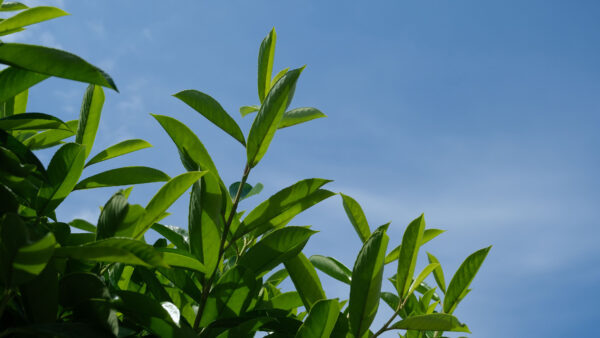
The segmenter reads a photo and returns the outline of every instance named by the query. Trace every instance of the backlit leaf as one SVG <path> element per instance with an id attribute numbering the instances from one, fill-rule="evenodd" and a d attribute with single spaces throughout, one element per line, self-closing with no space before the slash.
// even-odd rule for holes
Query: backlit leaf
<path id="1" fill-rule="evenodd" d="M 63 16 L 69 14 L 58 8 L 43 6 L 30 8 L 19 13 L 0 22 L 0 34 L 26 26 Z"/>
<path id="2" fill-rule="evenodd" d="M 358 235 L 363 243 L 368 239 L 371 234 L 369 226 L 365 215 L 361 207 L 358 202 L 351 197 L 340 193 L 343 202 L 343 206 L 349 219 L 355 230 Z"/>
<path id="3" fill-rule="evenodd" d="M 335 259 L 335 258 L 318 255 L 314 255 L 310 257 L 311 263 L 318 269 L 330 276 L 338 280 L 347 284 L 351 284 L 351 279 L 352 271 L 340 262 Z"/>
<path id="4" fill-rule="evenodd" d="M 482 264 L 492 246 L 476 251 L 465 259 L 454 275 L 448 286 L 444 300 L 443 309 L 445 313 L 452 313 L 462 298 L 464 293 L 468 290 L 468 288 Z"/>
<path id="5" fill-rule="evenodd" d="M 126 154 L 139 150 L 146 148 L 152 147 L 152 145 L 145 140 L 137 139 L 131 139 L 120 142 L 105 149 L 96 155 L 86 163 L 86 167 L 90 165 Z"/>
<path id="6" fill-rule="evenodd" d="M 396 289 L 398 290 L 400 298 L 405 299 L 407 295 L 412 281 L 417 258 L 425 227 L 424 215 L 423 214 L 408 225 L 403 236 L 398 262 L 398 266 L 396 280 Z"/>
<path id="7" fill-rule="evenodd" d="M 258 63 L 258 93 L 261 104 L 267 95 L 271 86 L 270 82 L 271 80 L 274 58 L 276 39 L 276 35 L 275 28 L 273 28 L 262 42 L 259 50 Z"/>
<path id="8" fill-rule="evenodd" d="M 76 190 L 96 188 L 149 183 L 158 182 L 164 182 L 170 179 L 168 175 L 161 171 L 153 168 L 140 166 L 134 166 L 130 167 L 126 167 L 113 169 L 91 176 L 80 181 L 73 189 Z"/>
<path id="9" fill-rule="evenodd" d="M 93 85 L 89 85 L 86 90 L 83 100 L 80 113 L 79 122 L 76 135 L 76 143 L 86 146 L 86 158 L 88 157 L 91 151 L 99 124 L 103 105 L 105 99 L 103 89 L 99 86 Z"/>
<path id="10" fill-rule="evenodd" d="M 460 323 L 456 317 L 446 314 L 436 313 L 438 314 L 429 314 L 412 316 L 402 320 L 392 325 L 391 328 L 396 329 L 428 331 L 439 331 L 462 332 L 471 333 L 465 324 Z"/>
<path id="11" fill-rule="evenodd" d="M 316 108 L 304 107 L 302 108 L 296 108 L 289 111 L 285 112 L 281 121 L 278 128 L 280 129 L 292 126 L 306 122 L 315 119 L 325 117 L 327 116 Z"/>
<path id="12" fill-rule="evenodd" d="M 309 310 L 318 301 L 322 299 L 326 299 L 326 296 L 316 271 L 312 264 L 301 251 L 298 255 L 289 259 L 284 262 L 285 267 L 288 272 L 291 279 L 305 306 Z"/>
<path id="13" fill-rule="evenodd" d="M 329 338 L 333 330 L 340 312 L 340 306 L 338 300 L 321 300 L 314 305 L 310 310 L 308 316 L 296 335 L 297 338 Z"/>

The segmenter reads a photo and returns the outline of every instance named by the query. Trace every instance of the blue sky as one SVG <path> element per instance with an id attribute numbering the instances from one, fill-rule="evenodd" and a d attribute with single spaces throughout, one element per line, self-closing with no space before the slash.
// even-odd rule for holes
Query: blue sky
<path id="1" fill-rule="evenodd" d="M 336 180 L 328 188 L 351 195 L 361 203 L 373 228 L 390 220 L 390 248 L 399 244 L 405 225 L 424 211 L 428 225 L 448 231 L 423 248 L 439 257 L 448 279 L 468 253 L 492 244 L 493 248 L 456 315 L 468 324 L 475 337 L 545 337 L 590 336 L 598 317 L 600 270 L 600 232 L 596 215 L 599 200 L 600 93 L 600 3 L 596 1 L 386 1 L 368 2 L 199 1 L 157 2 L 64 0 L 60 1 L 23 1 L 29 4 L 57 4 L 73 15 L 42 24 L 11 38 L 16 41 L 58 47 L 75 53 L 112 74 L 121 94 L 108 92 L 94 152 L 127 138 L 144 138 L 155 147 L 91 168 L 84 176 L 118 166 L 149 165 L 175 176 L 183 171 L 173 145 L 149 113 L 170 115 L 187 123 L 206 145 L 227 183 L 240 179 L 245 151 L 238 143 L 170 95 L 184 89 L 198 89 L 216 98 L 247 132 L 252 120 L 239 117 L 238 106 L 257 104 L 256 65 L 259 42 L 274 25 L 278 34 L 275 68 L 307 66 L 298 83 L 293 107 L 315 106 L 329 117 L 278 132 L 263 162 L 253 171 L 249 183 L 263 182 L 265 192 L 240 207 L 248 209 L 281 188 L 309 176 Z M 295 225 L 311 224 L 319 233 L 308 242 L 306 253 L 332 255 L 351 267 L 361 245 L 344 213 L 339 197 L 333 197 L 294 220 Z M 29 110 L 55 114 L 66 120 L 77 119 L 85 84 L 51 78 L 31 90 Z M 74 193 L 59 209 L 59 217 L 97 219 L 99 208 L 116 189 L 104 189 Z M 187 202 L 184 197 L 173 206 L 167 223 L 186 227 Z M 161 185 L 136 186 L 130 199 L 144 205 Z M 347 297 L 347 287 L 323 275 L 322 279 L 329 297 Z M 374 325 L 377 329 L 390 314 L 385 305 Z M 42 152 L 39 156 L 48 162 L 51 152 Z"/>

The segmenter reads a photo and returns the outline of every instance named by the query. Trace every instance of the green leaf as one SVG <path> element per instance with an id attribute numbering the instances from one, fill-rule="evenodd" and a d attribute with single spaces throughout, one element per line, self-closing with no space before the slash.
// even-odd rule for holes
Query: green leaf
<path id="1" fill-rule="evenodd" d="M 12 11 L 16 11 L 25 9 L 30 8 L 24 4 L 17 2 L 2 2 L 0 6 L 0 12 Z"/>
<path id="2" fill-rule="evenodd" d="M 69 14 L 60 9 L 53 7 L 40 6 L 28 9 L 19 13 L 0 22 L 0 34 L 26 26 L 63 16 L 68 15 Z"/>
<path id="3" fill-rule="evenodd" d="M 446 232 L 444 230 L 436 229 L 425 229 L 423 235 L 421 242 L 421 246 L 425 244 L 439 235 L 444 232 Z M 400 253 L 401 247 L 401 245 L 399 245 L 391 251 L 386 257 L 385 264 L 388 264 L 398 259 Z"/>
<path id="4" fill-rule="evenodd" d="M 219 184 L 214 176 L 207 175 L 193 185 L 191 194 L 189 207 L 188 226 L 190 233 L 190 248 L 192 253 L 204 263 L 208 271 L 214 271 L 218 263 L 221 237 L 221 232 L 224 227 L 224 222 L 221 211 L 221 192 Z"/>
<path id="5" fill-rule="evenodd" d="M 458 269 L 454 275 L 448 286 L 443 305 L 443 309 L 445 313 L 452 313 L 462 298 L 482 264 L 492 246 L 479 250 L 468 256 Z"/>
<path id="6" fill-rule="evenodd" d="M 385 253 L 389 239 L 386 234 L 387 224 L 374 231 L 364 244 L 358 255 L 352 274 L 352 281 L 350 291 L 349 306 L 349 323 L 351 333 L 356 337 L 362 337 L 364 333 L 368 331 L 378 309 L 383 273 Z"/>
<path id="7" fill-rule="evenodd" d="M 266 152 L 282 119 L 284 113 L 291 102 L 294 94 L 296 83 L 304 67 L 303 68 L 295 69 L 285 74 L 274 86 L 266 97 L 253 123 L 248 136 L 247 149 L 247 157 L 249 166 L 253 167 L 257 165 Z"/>
<path id="8" fill-rule="evenodd" d="M 276 287 L 277 286 L 284 280 L 289 276 L 289 275 L 288 271 L 284 268 L 277 271 L 270 275 L 268 279 L 266 280 L 265 284 L 268 283 Z"/>
<path id="9" fill-rule="evenodd" d="M 417 258 L 425 227 L 424 215 L 422 214 L 408 225 L 404 233 L 399 256 L 396 283 L 396 288 L 398 291 L 400 297 L 404 300 L 408 295 L 409 288 L 412 281 Z"/>
<path id="10" fill-rule="evenodd" d="M 446 288 L 444 274 L 441 265 L 439 265 L 433 272 L 436 282 L 439 287 L 444 293 L 446 292 Z M 433 255 L 427 252 L 429 264 L 430 263 L 439 263 L 438 259 Z"/>
<path id="11" fill-rule="evenodd" d="M 335 259 L 335 258 L 318 255 L 314 255 L 310 257 L 311 263 L 318 269 L 330 276 L 344 283 L 349 284 L 351 283 L 351 279 L 352 271 L 340 262 Z"/>
<path id="12" fill-rule="evenodd" d="M 101 70 L 75 55 L 64 51 L 40 46 L 12 43 L 4 43 L 0 45 L 0 63 L 21 68 L 38 73 L 84 82 L 95 84 L 117 90 L 116 86 L 111 78 Z M 19 92 L 42 80 L 41 77 L 22 74 L 18 74 Z M 13 72 L 11 77 L 7 80 L 11 82 L 17 80 Z M 23 88 L 24 84 L 29 85 Z"/>
<path id="13" fill-rule="evenodd" d="M 275 28 L 273 28 L 262 42 L 259 50 L 258 63 L 258 93 L 261 104 L 269 92 L 273 66 L 276 41 L 276 35 Z"/>
<path id="14" fill-rule="evenodd" d="M 120 142 L 105 149 L 96 155 L 85 164 L 85 167 L 113 158 L 139 150 L 151 147 L 153 146 L 145 140 L 137 139 L 131 139 Z"/>
<path id="15" fill-rule="evenodd" d="M 178 288 L 183 292 L 190 296 L 193 300 L 197 302 L 201 302 L 202 296 L 202 292 L 198 288 L 195 281 L 188 274 L 185 270 L 181 269 L 169 269 L 159 268 L 159 272 L 165 277 L 169 280 Z"/>
<path id="16" fill-rule="evenodd" d="M 244 117 L 249 114 L 252 113 L 256 112 L 260 110 L 260 106 L 254 105 L 252 106 L 241 106 L 239 110 L 242 117 Z"/>
<path id="17" fill-rule="evenodd" d="M 9 130 L 29 130 L 52 129 L 61 129 L 66 131 L 70 131 L 70 128 L 62 121 L 54 116 L 41 113 L 24 113 L 5 117 L 0 119 L 0 129 Z"/>
<path id="18" fill-rule="evenodd" d="M 101 115 L 102 107 L 105 99 L 103 89 L 99 86 L 93 85 L 89 85 L 84 96 L 80 113 L 79 122 L 76 135 L 76 143 L 78 143 L 86 146 L 86 158 L 88 157 L 91 151 L 95 138 L 99 124 Z"/>
<path id="19" fill-rule="evenodd" d="M 245 138 L 240 128 L 237 124 L 218 102 L 210 96 L 196 90 L 185 90 L 173 95 L 198 112 L 206 118 L 245 146 Z"/>
<path id="20" fill-rule="evenodd" d="M 392 293 L 388 292 L 381 292 L 380 297 L 389 306 L 394 312 L 398 310 L 400 304 L 400 300 L 398 296 Z"/>
<path id="21" fill-rule="evenodd" d="M 163 254 L 163 259 L 165 263 L 171 266 L 176 267 L 182 268 L 199 272 L 204 274 L 204 273 L 208 272 L 204 265 L 198 260 L 188 252 L 182 250 L 166 248 L 157 249 Z"/>
<path id="22" fill-rule="evenodd" d="M 134 238 L 139 238 L 156 222 L 161 218 L 163 214 L 169 207 L 173 203 L 195 182 L 207 172 L 202 172 L 192 171 L 177 176 L 168 181 L 157 193 L 151 200 L 145 208 L 146 212 L 137 224 Z"/>
<path id="23" fill-rule="evenodd" d="M 48 179 L 46 170 L 43 165 L 35 155 L 17 139 L 8 133 L 0 129 L 0 146 L 1 146 L 9 150 L 17 156 L 23 165 L 30 164 L 36 168 L 34 172 L 35 177 L 39 179 L 44 181 Z"/>
<path id="24" fill-rule="evenodd" d="M 303 306 L 302 300 L 298 292 L 293 291 L 289 292 L 282 293 L 272 298 L 262 306 L 260 308 L 270 309 L 269 308 L 275 309 L 290 310 Z"/>
<path id="25" fill-rule="evenodd" d="M 270 83 L 270 88 L 268 89 L 272 88 L 275 83 L 289 71 L 289 67 L 287 68 L 285 68 L 278 72 L 273 78 Z M 257 110 L 258 112 L 258 109 Z"/>
<path id="26" fill-rule="evenodd" d="M 326 299 L 326 296 L 316 271 L 312 264 L 301 251 L 298 255 L 289 259 L 284 262 L 285 267 L 289 274 L 291 279 L 307 310 L 308 310 L 318 301 L 322 299 Z"/>
<path id="27" fill-rule="evenodd" d="M 95 226 L 87 221 L 82 219 L 74 219 L 68 224 L 71 226 L 78 229 L 94 233 L 96 232 L 96 226 Z"/>
<path id="28" fill-rule="evenodd" d="M 116 192 L 107 202 L 102 209 L 98 222 L 98 226 L 96 232 L 96 240 L 104 239 L 115 236 L 116 232 L 122 224 L 129 210 L 129 205 L 126 198 L 121 192 Z"/>
<path id="29" fill-rule="evenodd" d="M 189 236 L 188 232 L 184 229 L 180 228 L 176 226 L 167 225 L 163 225 L 158 223 L 154 223 L 151 228 L 163 236 L 168 240 L 175 245 L 176 248 L 186 251 L 189 251 Z"/>
<path id="30" fill-rule="evenodd" d="M 298 338 L 329 338 L 333 330 L 340 312 L 340 306 L 337 300 L 322 300 L 318 302 L 311 308 L 307 318 L 299 330 L 296 336 Z"/>
<path id="31" fill-rule="evenodd" d="M 132 166 L 113 169 L 91 176 L 80 181 L 74 188 L 74 190 L 90 189 L 93 188 L 118 186 L 149 183 L 169 181 L 170 177 L 162 171 L 153 168 L 140 166 Z"/>
<path id="32" fill-rule="evenodd" d="M 50 76 L 30 71 L 17 67 L 9 67 L 0 71 L 0 87 L 3 91 L 0 91 L 0 102 L 5 101 L 15 96 L 49 77 Z"/>
<path id="33" fill-rule="evenodd" d="M 128 238 L 113 237 L 77 246 L 67 246 L 55 249 L 55 256 L 60 257 L 66 257 L 75 259 L 111 263 L 121 263 L 146 266 L 147 267 L 169 267 L 164 261 L 162 253 L 157 250 L 153 247 L 141 241 Z"/>
<path id="34" fill-rule="evenodd" d="M 270 229 L 283 225 L 290 221 L 296 215 L 323 200 L 334 195 L 332 192 L 319 188 L 331 181 L 323 179 L 318 179 L 314 178 L 300 181 L 280 191 L 259 205 L 246 216 L 235 235 L 236 238 L 240 238 L 241 236 L 255 230 L 255 237 Z"/>
<path id="35" fill-rule="evenodd" d="M 68 308 L 73 308 L 81 304 L 90 299 L 97 298 L 110 298 L 110 294 L 102 279 L 96 274 L 84 272 L 77 272 L 66 275 L 60 280 L 59 287 L 59 298 L 61 306 Z"/>
<path id="36" fill-rule="evenodd" d="M 371 234 L 369 226 L 365 215 L 359 203 L 351 197 L 340 193 L 341 198 L 342 196 L 343 206 L 345 211 L 350 221 L 360 238 L 363 243 L 368 239 Z"/>
<path id="37" fill-rule="evenodd" d="M 262 275 L 288 259 L 296 256 L 304 247 L 311 236 L 316 232 L 307 228 L 294 226 L 288 226 L 274 231 L 265 236 L 248 250 L 245 254 L 240 257 L 238 264 L 247 267 L 258 277 Z"/>
<path id="38" fill-rule="evenodd" d="M 428 265 L 427 265 L 419 275 L 414 280 L 410 286 L 409 289 L 408 293 L 409 295 L 415 291 L 420 284 L 424 281 L 427 276 L 433 272 L 433 270 L 439 267 L 439 263 L 432 263 Z"/>
<path id="39" fill-rule="evenodd" d="M 47 172 L 48 176 L 48 182 L 40 190 L 38 196 L 38 209 L 43 215 L 47 215 L 57 207 L 68 195 L 74 187 L 82 172 L 85 159 L 85 146 L 73 143 L 69 143 L 60 148 L 54 155 L 50 162 Z"/>
<path id="40" fill-rule="evenodd" d="M 307 122 L 311 120 L 319 118 L 326 117 L 322 112 L 315 108 L 308 107 L 299 108 L 293 109 L 284 113 L 283 117 L 279 125 L 278 129 L 284 128 Z"/>
<path id="41" fill-rule="evenodd" d="M 51 257 L 55 249 L 56 241 L 53 233 L 49 232 L 42 238 L 32 243 L 19 248 L 13 262 L 13 268 L 30 275 L 37 276 L 43 271 Z"/>
<path id="42" fill-rule="evenodd" d="M 440 331 L 463 332 L 471 333 L 465 324 L 461 324 L 457 318 L 451 315 L 436 313 L 437 314 L 416 315 L 402 320 L 392 325 L 391 328 L 396 329 L 428 331 Z"/>
<path id="43" fill-rule="evenodd" d="M 24 145 L 31 150 L 36 150 L 43 149 L 55 146 L 61 144 L 61 141 L 67 138 L 75 135 L 75 131 L 73 130 L 77 130 L 78 120 L 73 120 L 65 123 L 69 128 L 69 130 L 55 129 L 47 130 L 36 134 L 30 137 L 23 141 Z"/>
<path id="44" fill-rule="evenodd" d="M 230 196 L 235 197 L 239 189 L 241 183 L 242 182 L 239 181 L 235 182 L 229 186 L 229 190 Z M 244 183 L 244 185 L 240 194 L 240 200 L 244 199 L 246 196 L 253 188 L 250 184 L 246 183 Z"/>

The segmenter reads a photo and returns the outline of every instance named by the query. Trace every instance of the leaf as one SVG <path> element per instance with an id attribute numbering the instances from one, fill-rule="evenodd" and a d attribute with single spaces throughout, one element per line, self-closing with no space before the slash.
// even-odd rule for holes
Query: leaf
<path id="1" fill-rule="evenodd" d="M 169 269 L 159 268 L 159 272 L 176 286 L 176 287 L 189 296 L 196 302 L 201 302 L 202 296 L 202 292 L 198 288 L 194 280 L 188 274 L 185 270 L 181 269 Z"/>
<path id="2" fill-rule="evenodd" d="M 46 170 L 43 165 L 35 155 L 17 139 L 8 133 L 0 129 L 0 146 L 1 146 L 9 150 L 18 157 L 20 161 L 23 165 L 30 164 L 36 168 L 34 172 L 35 177 L 43 181 L 47 180 L 47 174 Z"/>
<path id="3" fill-rule="evenodd" d="M 60 148 L 54 155 L 51 160 L 47 170 L 48 178 L 48 182 L 40 190 L 38 196 L 38 209 L 42 215 L 46 215 L 52 211 L 65 199 L 75 186 L 82 172 L 85 159 L 85 146 L 73 143 L 69 143 Z"/>
<path id="4" fill-rule="evenodd" d="M 266 280 L 265 284 L 268 283 L 276 287 L 277 286 L 284 280 L 286 279 L 289 275 L 288 271 L 284 268 L 277 271 L 270 275 L 268 279 Z"/>
<path id="5" fill-rule="evenodd" d="M 398 310 L 400 304 L 400 300 L 398 296 L 392 293 L 388 292 L 381 292 L 380 297 L 389 306 L 394 312 Z"/>
<path id="6" fill-rule="evenodd" d="M 145 140 L 137 139 L 131 139 L 120 142 L 105 149 L 96 155 L 85 164 L 85 167 L 113 158 L 139 150 L 151 147 L 153 146 Z"/>
<path id="7" fill-rule="evenodd" d="M 275 309 L 290 310 L 298 308 L 303 306 L 302 300 L 298 292 L 293 291 L 289 292 L 282 293 L 270 299 L 262 306 L 259 308 L 271 309 Z"/>
<path id="8" fill-rule="evenodd" d="M 350 221 L 360 238 L 363 243 L 368 239 L 371 234 L 369 226 L 365 215 L 359 203 L 351 197 L 340 193 L 341 198 L 342 196 L 343 206 L 345 211 Z"/>
<path id="9" fill-rule="evenodd" d="M 0 22 L 0 34 L 26 26 L 63 16 L 68 15 L 69 14 L 58 8 L 52 7 L 40 6 L 38 7 L 30 8 Z"/>
<path id="10" fill-rule="evenodd" d="M 45 267 L 42 272 L 33 279 L 19 286 L 20 295 L 19 299 L 29 320 L 35 323 L 51 323 L 56 321 L 58 309 L 58 274 L 52 264 Z"/>
<path id="11" fill-rule="evenodd" d="M 164 261 L 161 253 L 153 247 L 141 241 L 128 238 L 113 237 L 77 246 L 67 246 L 55 249 L 55 256 L 60 257 L 65 257 L 82 260 L 112 263 L 121 263 L 146 266 L 147 267 L 169 267 Z"/>
<path id="12" fill-rule="evenodd" d="M 408 292 L 412 281 L 417 258 L 425 227 L 424 215 L 423 214 L 408 224 L 403 236 L 398 262 L 396 285 L 399 295 L 404 300 L 408 296 Z"/>
<path id="13" fill-rule="evenodd" d="M 335 259 L 335 258 L 318 255 L 314 255 L 310 257 L 311 263 L 318 269 L 330 276 L 344 283 L 349 284 L 351 283 L 351 279 L 352 271 L 340 262 Z"/>
<path id="14" fill-rule="evenodd" d="M 55 249 L 56 244 L 56 240 L 53 233 L 49 232 L 42 238 L 30 244 L 20 247 L 17 252 L 12 265 L 14 269 L 32 276 L 37 276 L 42 272 L 48 263 Z"/>
<path id="15" fill-rule="evenodd" d="M 340 306 L 337 300 L 322 300 L 318 302 L 311 308 L 307 318 L 299 330 L 296 336 L 298 338 L 329 338 L 333 330 L 340 312 Z"/>
<path id="16" fill-rule="evenodd" d="M 285 68 L 278 72 L 273 78 L 270 83 L 270 88 L 268 89 L 272 88 L 275 83 L 289 71 L 289 67 L 287 68 Z"/>
<path id="17" fill-rule="evenodd" d="M 308 310 L 318 301 L 322 299 L 326 299 L 326 296 L 315 269 L 313 266 L 303 253 L 300 252 L 298 255 L 289 259 L 284 262 L 285 267 L 288 272 L 290 277 L 306 308 Z"/>
<path id="18" fill-rule="evenodd" d="M 239 189 L 241 183 L 242 182 L 239 181 L 235 182 L 229 186 L 229 190 L 230 196 L 235 197 Z M 246 196 L 253 188 L 250 184 L 246 183 L 244 183 L 244 185 L 241 191 L 240 196 L 240 200 L 241 200 L 246 197 Z"/>
<path id="19" fill-rule="evenodd" d="M 179 99 L 198 112 L 221 129 L 230 135 L 245 146 L 245 138 L 240 128 L 237 124 L 218 102 L 210 96 L 196 90 L 185 90 L 173 95 L 173 96 Z"/>
<path id="20" fill-rule="evenodd" d="M 463 294 L 468 288 L 482 264 L 492 246 L 479 250 L 468 256 L 458 269 L 454 275 L 448 286 L 443 305 L 443 309 L 445 313 L 452 313 L 460 301 Z"/>
<path id="21" fill-rule="evenodd" d="M 59 298 L 61 306 L 68 308 L 73 308 L 92 298 L 110 298 L 110 294 L 102 279 L 96 274 L 84 272 L 75 272 L 62 277 L 59 284 Z"/>
<path id="22" fill-rule="evenodd" d="M 244 117 L 249 114 L 260 110 L 260 106 L 254 105 L 252 106 L 241 106 L 239 110 L 242 117 Z"/>
<path id="23" fill-rule="evenodd" d="M 247 155 L 248 163 L 251 168 L 257 165 L 266 152 L 282 119 L 284 113 L 291 102 L 294 94 L 296 83 L 304 67 L 303 68 L 295 69 L 285 74 L 274 86 L 266 97 L 253 123 L 248 136 L 247 149 Z"/>
<path id="24" fill-rule="evenodd" d="M 78 190 L 96 188 L 149 183 L 160 182 L 164 182 L 170 180 L 169 176 L 163 172 L 154 168 L 139 166 L 132 166 L 113 169 L 88 177 L 79 182 L 74 188 L 74 190 Z"/>
<path id="25" fill-rule="evenodd" d="M 456 317 L 446 314 L 436 313 L 434 314 L 416 315 L 402 320 L 392 325 L 391 328 L 396 329 L 430 331 L 440 331 L 463 332 L 471 333 L 465 324 L 461 324 Z"/>
<path id="26" fill-rule="evenodd" d="M 157 249 L 163 254 L 163 259 L 165 262 L 167 264 L 174 267 L 184 268 L 190 270 L 196 271 L 204 274 L 208 272 L 205 266 L 192 255 L 186 251 L 175 249 L 166 248 Z"/>
<path id="27" fill-rule="evenodd" d="M 134 238 L 139 238 L 156 222 L 161 218 L 163 214 L 169 207 L 173 203 L 195 182 L 207 172 L 193 171 L 181 174 L 173 178 L 160 188 L 160 189 L 145 208 L 146 212 L 137 224 Z"/>
<path id="28" fill-rule="evenodd" d="M 33 72 L 17 67 L 9 67 L 0 71 L 0 88 L 3 88 L 0 92 L 0 102 L 5 101 L 15 96 L 49 77 L 50 76 Z"/>
<path id="29" fill-rule="evenodd" d="M 184 229 L 175 226 L 167 225 L 163 225 L 158 223 L 154 223 L 151 228 L 163 236 L 168 240 L 175 245 L 176 248 L 186 251 L 189 251 L 189 236 L 188 232 Z"/>
<path id="30" fill-rule="evenodd" d="M 202 178 L 200 182 L 194 183 L 191 194 L 189 208 L 188 226 L 190 233 L 190 248 L 192 253 L 204 263 L 208 271 L 213 272 L 218 263 L 220 250 L 221 233 L 224 226 L 224 222 L 221 211 L 221 193 L 219 185 L 215 177 L 210 175 Z"/>
<path id="31" fill-rule="evenodd" d="M 94 233 L 96 232 L 96 226 L 95 226 L 87 221 L 82 219 L 74 219 L 68 224 L 71 226 L 78 229 Z"/>
<path id="32" fill-rule="evenodd" d="M 417 276 L 412 283 L 409 288 L 408 294 L 410 294 L 414 292 L 420 284 L 424 281 L 427 276 L 433 272 L 433 270 L 439 267 L 439 263 L 431 263 L 425 267 L 421 273 Z"/>
<path id="33" fill-rule="evenodd" d="M 29 130 L 52 129 L 60 129 L 68 131 L 71 129 L 62 121 L 54 116 L 41 113 L 24 113 L 5 117 L 0 119 L 0 129 L 9 130 Z"/>
<path id="34" fill-rule="evenodd" d="M 435 280 L 440 289 L 445 293 L 446 292 L 446 288 L 444 276 L 443 271 L 441 265 L 439 265 L 433 272 Z M 439 263 L 438 259 L 433 255 L 428 252 L 427 254 L 429 263 Z"/>
<path id="35" fill-rule="evenodd" d="M 5 2 L 0 4 L 0 12 L 11 11 L 16 11 L 25 9 L 30 8 L 24 4 L 17 2 Z"/>
<path id="36" fill-rule="evenodd" d="M 439 235 L 444 232 L 446 232 L 444 230 L 436 229 L 425 229 L 423 235 L 421 242 L 421 246 L 425 244 Z M 388 264 L 398 259 L 400 253 L 401 245 L 399 245 L 391 251 L 386 257 L 385 265 L 386 264 Z"/>
<path id="37" fill-rule="evenodd" d="M 277 129 L 281 129 L 299 124 L 315 119 L 325 117 L 327 116 L 316 108 L 306 107 L 302 108 L 298 108 L 285 112 L 279 125 Z"/>
<path id="38" fill-rule="evenodd" d="M 311 236 L 317 232 L 303 227 L 289 226 L 274 231 L 265 236 L 248 250 L 245 254 L 240 257 L 238 264 L 247 267 L 258 277 L 262 275 L 288 259 L 296 256 L 304 247 Z"/>
<path id="39" fill-rule="evenodd" d="M 79 122 L 76 135 L 76 143 L 78 143 L 86 146 L 86 158 L 88 157 L 91 151 L 95 138 L 99 124 L 101 115 L 102 107 L 105 99 L 103 89 L 99 86 L 93 85 L 89 85 L 84 96 L 80 113 Z"/>
<path id="40" fill-rule="evenodd" d="M 318 179 L 314 178 L 300 181 L 280 191 L 259 205 L 246 216 L 235 235 L 236 239 L 252 231 L 256 232 L 256 237 L 269 229 L 282 225 L 290 221 L 294 216 L 327 198 L 334 195 L 332 192 L 319 188 L 331 181 L 323 179 Z"/>
<path id="41" fill-rule="evenodd" d="M 364 333 L 368 331 L 377 311 L 379 303 L 383 272 L 385 254 L 389 239 L 386 234 L 387 224 L 374 231 L 364 244 L 356 260 L 352 274 L 352 279 L 348 309 L 349 309 L 349 320 L 350 332 L 356 337 L 362 337 Z"/>
<path id="42" fill-rule="evenodd" d="M 98 226 L 96 230 L 96 240 L 99 240 L 115 236 L 116 232 L 122 224 L 129 210 L 129 205 L 126 198 L 121 192 L 116 192 L 107 202 L 102 209 L 101 213 L 98 220 Z"/>
<path id="43" fill-rule="evenodd" d="M 24 145 L 31 150 L 36 150 L 48 148 L 54 146 L 61 144 L 61 141 L 67 138 L 75 135 L 74 129 L 76 131 L 78 122 L 77 120 L 72 120 L 65 123 L 69 128 L 69 130 L 55 129 L 47 130 L 36 134 L 30 137 L 23 141 Z"/>
<path id="44" fill-rule="evenodd" d="M 273 66 L 276 41 L 276 35 L 275 28 L 273 28 L 262 42 L 259 50 L 258 63 L 258 93 L 261 104 L 269 92 L 271 85 L 270 84 Z"/>
<path id="45" fill-rule="evenodd" d="M 64 51 L 40 46 L 12 43 L 4 43 L 0 45 L 0 63 L 21 68 L 38 73 L 84 82 L 95 84 L 117 90 L 116 86 L 111 78 L 101 70 L 75 55 Z M 41 77 L 22 74 L 18 74 L 19 92 L 40 81 Z M 15 81 L 15 77 L 11 77 L 10 81 Z M 23 84 L 29 85 L 23 88 Z M 10 75 L 14 76 L 15 72 Z"/>

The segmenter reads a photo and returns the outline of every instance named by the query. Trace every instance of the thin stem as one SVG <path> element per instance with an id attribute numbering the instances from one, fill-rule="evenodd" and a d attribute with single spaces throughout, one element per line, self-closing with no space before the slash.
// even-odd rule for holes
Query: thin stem
<path id="1" fill-rule="evenodd" d="M 201 301 L 200 300 L 198 312 L 195 319 L 193 329 L 197 332 L 204 311 L 209 293 L 217 271 L 225 250 L 225 244 L 228 232 L 229 232 L 231 224 L 235 215 L 240 199 L 241 199 L 242 189 L 247 179 L 251 169 L 247 163 L 239 187 L 234 199 L 231 211 L 225 224 L 223 234 L 221 238 L 217 263 L 209 278 L 203 286 Z"/>
<path id="2" fill-rule="evenodd" d="M 398 308 L 388 321 L 384 324 L 384 326 L 373 335 L 372 338 L 378 337 L 379 335 L 388 330 L 390 330 L 389 326 L 392 322 L 399 314 L 399 313 L 403 308 L 405 306 L 407 299 L 408 301 L 408 295 L 399 306 Z"/>

